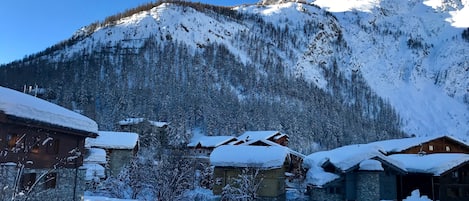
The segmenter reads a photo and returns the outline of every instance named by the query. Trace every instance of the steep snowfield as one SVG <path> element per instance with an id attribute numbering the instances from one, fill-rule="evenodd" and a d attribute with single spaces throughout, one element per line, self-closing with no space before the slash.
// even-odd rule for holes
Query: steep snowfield
<path id="1" fill-rule="evenodd" d="M 468 0 L 454 0 L 446 1 L 430 0 L 426 1 L 358 0 L 318 0 L 311 2 L 325 9 L 321 10 L 313 6 L 299 3 L 286 3 L 262 6 L 256 5 L 247 5 L 235 8 L 239 12 L 253 14 L 278 27 L 288 26 L 289 30 L 297 35 L 296 46 L 287 42 L 288 48 L 294 55 L 273 46 L 269 48 L 282 56 L 285 67 L 293 74 L 314 83 L 321 88 L 328 86 L 323 71 L 317 64 L 332 62 L 334 57 L 338 59 L 339 68 L 349 78 L 352 71 L 361 71 L 371 88 L 393 105 L 403 118 L 404 130 L 410 134 L 421 136 L 437 135 L 441 134 L 456 135 L 464 139 L 469 139 L 469 110 L 463 99 L 469 97 L 469 43 L 461 39 L 462 27 L 469 26 L 467 19 L 469 6 Z M 198 51 L 205 45 L 211 43 L 223 44 L 244 63 L 250 63 L 252 56 L 247 54 L 249 45 L 243 46 L 233 42 L 238 34 L 256 31 L 255 27 L 249 26 L 248 22 L 219 17 L 187 7 L 183 7 L 168 3 L 120 20 L 111 26 L 100 27 L 92 34 L 66 50 L 55 54 L 56 59 L 84 50 L 92 51 L 97 40 L 113 49 L 118 42 L 121 48 L 130 47 L 142 47 L 145 38 L 152 37 L 176 41 L 185 44 L 194 51 Z M 318 33 L 305 33 L 302 27 L 314 21 L 323 27 Z M 333 46 L 334 40 L 342 36 L 347 45 L 341 49 Z M 282 43 L 273 39 L 259 38 L 274 44 Z M 330 10 L 337 20 L 327 16 L 326 10 Z M 83 34 L 82 30 L 77 32 L 77 36 Z"/>
<path id="2" fill-rule="evenodd" d="M 469 115 L 468 106 L 462 102 L 469 91 L 469 55 L 469 44 L 461 38 L 462 29 L 456 27 L 468 27 L 468 20 L 462 20 L 468 13 L 469 5 L 468 1 L 440 1 L 436 0 L 426 1 L 347 1 L 343 0 L 327 1 L 318 0 L 314 3 L 332 12 L 337 17 L 344 32 L 344 37 L 351 49 L 351 55 L 344 55 L 344 64 L 348 64 L 351 69 L 359 68 L 372 88 L 381 96 L 390 101 L 403 117 L 405 125 L 404 130 L 409 133 L 421 136 L 443 134 L 456 135 L 468 140 L 469 130 Z"/>

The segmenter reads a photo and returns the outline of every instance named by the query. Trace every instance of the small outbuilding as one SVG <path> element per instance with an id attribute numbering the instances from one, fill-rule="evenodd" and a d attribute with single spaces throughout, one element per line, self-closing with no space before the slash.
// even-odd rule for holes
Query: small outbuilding
<path id="1" fill-rule="evenodd" d="M 99 130 L 97 138 L 86 138 L 86 146 L 92 148 L 100 148 L 105 150 L 106 156 L 106 176 L 117 176 L 125 165 L 129 163 L 131 159 L 135 156 L 138 150 L 139 144 L 139 136 L 137 133 L 127 132 L 100 131 Z"/>
<path id="2" fill-rule="evenodd" d="M 233 184 L 234 180 L 238 178 L 242 173 L 243 169 L 249 168 L 259 170 L 258 178 L 261 182 L 257 191 L 257 195 L 261 197 L 274 198 L 285 196 L 285 168 L 288 162 L 289 153 L 288 149 L 280 146 L 246 146 L 224 145 L 215 149 L 210 156 L 210 162 L 214 167 L 214 177 L 215 183 L 213 187 L 213 193 L 216 195 L 221 195 L 224 187 L 228 184 Z"/>

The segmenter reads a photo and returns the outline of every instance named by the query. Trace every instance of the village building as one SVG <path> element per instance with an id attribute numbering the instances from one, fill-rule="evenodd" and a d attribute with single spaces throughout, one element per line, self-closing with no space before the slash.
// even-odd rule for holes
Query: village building
<path id="1" fill-rule="evenodd" d="M 278 131 L 246 131 L 241 135 L 237 137 L 238 141 L 233 143 L 233 144 L 237 145 L 238 144 L 248 143 L 252 141 L 266 140 L 277 143 L 278 144 L 284 146 L 288 146 L 288 144 L 289 136 Z"/>
<path id="2" fill-rule="evenodd" d="M 190 143 L 186 145 L 188 147 L 190 151 L 189 155 L 194 156 L 197 158 L 204 159 L 208 159 L 211 153 L 215 148 L 220 146 L 229 144 L 229 143 L 237 141 L 235 137 L 231 136 L 211 136 L 199 135 L 195 135 L 195 136 L 191 138 Z"/>
<path id="3" fill-rule="evenodd" d="M 139 136 L 137 133 L 127 132 L 100 131 L 99 131 L 97 138 L 86 138 L 86 147 L 90 147 L 89 152 L 89 156 L 91 157 L 99 151 L 91 148 L 99 148 L 105 150 L 106 160 L 105 167 L 106 177 L 113 176 L 117 176 L 121 171 L 125 165 L 129 164 L 132 158 L 136 155 L 139 148 Z M 102 158 L 98 160 L 102 161 Z M 99 162 L 94 164 L 100 164 Z"/>
<path id="4" fill-rule="evenodd" d="M 106 179 L 106 174 L 105 167 L 109 167 L 108 164 L 106 154 L 106 150 L 101 148 L 96 148 L 86 147 L 85 150 L 85 155 L 83 167 L 86 169 L 85 180 L 87 183 L 94 182 L 98 182 L 102 179 Z"/>
<path id="5" fill-rule="evenodd" d="M 84 195 L 84 186 L 85 168 L 82 169 L 85 138 L 96 137 L 98 128 L 96 122 L 84 116 L 54 104 L 35 97 L 6 88 L 0 86 L 0 142 L 1 146 L 0 157 L 0 200 L 22 199 L 35 200 L 82 200 Z"/>
<path id="6" fill-rule="evenodd" d="M 390 158 L 403 164 L 408 172 L 408 174 L 403 177 L 401 183 L 402 195 L 399 200 L 403 199 L 413 191 L 413 190 L 418 189 L 422 195 L 427 195 L 431 200 L 452 201 L 465 201 L 469 200 L 469 154 L 453 153 L 437 153 L 435 154 L 399 154 L 391 155 Z"/>
<path id="7" fill-rule="evenodd" d="M 265 199 L 272 198 L 281 198 L 285 196 L 285 180 L 286 166 L 289 166 L 289 161 L 290 153 L 288 148 L 279 146 L 262 146 L 224 145 L 215 149 L 210 156 L 210 162 L 213 167 L 214 165 L 214 180 L 213 193 L 216 195 L 221 195 L 225 186 L 229 184 L 234 184 L 235 180 L 242 176 L 243 170 L 249 169 L 252 170 L 258 170 L 257 178 L 260 183 L 257 191 L 257 195 Z"/>
<path id="8" fill-rule="evenodd" d="M 305 160 L 304 164 L 308 169 L 306 181 L 308 185 L 308 191 L 312 201 L 323 201 L 356 200 L 365 201 L 388 200 L 396 200 L 399 194 L 398 189 L 398 184 L 399 178 L 407 173 L 405 167 L 400 163 L 383 154 L 379 147 L 364 145 L 350 145 L 327 151 L 317 152 L 307 156 Z"/>
<path id="9" fill-rule="evenodd" d="M 453 137 L 445 135 L 440 136 L 422 137 L 417 137 L 397 139 L 388 140 L 380 141 L 369 143 L 369 145 L 378 146 L 389 155 L 398 153 L 403 154 L 417 154 L 448 153 L 465 153 L 469 154 L 469 147 L 465 142 Z"/>

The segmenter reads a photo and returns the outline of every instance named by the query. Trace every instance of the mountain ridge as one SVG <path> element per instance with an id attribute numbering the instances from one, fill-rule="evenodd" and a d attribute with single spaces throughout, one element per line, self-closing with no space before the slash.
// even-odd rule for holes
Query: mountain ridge
<path id="1" fill-rule="evenodd" d="M 17 88 L 26 83 L 37 82 L 59 94 L 56 102 L 84 110 L 86 114 L 96 118 L 102 128 L 112 128 L 116 119 L 142 115 L 174 122 L 180 133 L 201 125 L 208 134 L 229 134 L 248 129 L 276 129 L 284 131 L 298 138 L 292 140 L 299 151 L 310 152 L 313 143 L 320 143 L 324 148 L 347 144 L 403 136 L 394 129 L 402 123 L 406 132 L 419 135 L 442 134 L 452 127 L 460 132 L 450 134 L 463 135 L 467 130 L 467 108 L 460 113 L 461 106 L 451 110 L 450 116 L 460 121 L 453 123 L 448 120 L 439 128 L 433 125 L 438 119 L 427 124 L 414 120 L 420 118 L 424 121 L 430 119 L 425 112 L 411 120 L 412 114 L 406 115 L 401 123 L 387 102 L 396 107 L 397 103 L 388 95 L 375 87 L 380 86 L 382 91 L 394 83 L 385 85 L 373 78 L 377 75 L 364 71 L 371 68 L 364 58 L 373 54 L 367 52 L 360 54 L 354 53 L 367 48 L 356 48 L 360 42 L 351 40 L 356 32 L 365 36 L 372 35 L 371 29 L 359 22 L 369 18 L 357 12 L 339 14 L 327 12 L 314 5 L 289 2 L 275 5 L 246 5 L 233 8 L 220 8 L 197 4 L 182 5 L 166 3 L 117 20 L 115 24 L 103 26 L 91 33 L 84 29 L 74 37 L 72 41 L 46 54 L 33 56 L 23 62 L 9 64 L 0 69 L 0 83 Z M 54 69 L 60 79 L 52 82 L 40 77 L 44 72 L 25 78 L 18 78 L 19 69 L 14 66 L 21 66 L 27 72 L 35 72 L 34 67 L 41 66 Z M 426 48 L 426 43 L 415 43 L 400 39 L 401 46 L 416 54 Z M 212 83 L 202 87 L 205 92 L 202 96 L 214 96 L 213 99 L 189 93 L 183 89 L 201 91 L 193 84 Z M 360 16 L 360 20 L 351 30 L 343 25 L 344 20 L 357 19 L 346 15 Z M 168 84 L 180 86 L 178 93 L 165 90 Z M 176 121 L 175 110 L 186 116 L 187 121 Z M 164 79 L 154 72 L 165 72 L 173 81 Z M 178 95 L 197 103 L 178 102 Z M 430 117 L 435 118 L 445 112 L 444 107 Z M 388 30 L 382 37 L 394 37 L 393 33 Z M 440 96 L 433 87 L 428 87 L 434 96 Z M 67 67 L 73 68 L 81 67 L 85 72 L 75 69 L 65 72 Z M 64 80 L 68 80 L 82 86 L 73 87 Z M 102 84 L 106 89 L 91 92 Z M 207 107 L 204 102 L 211 102 L 215 109 Z M 358 116 L 348 116 L 343 114 L 359 112 Z M 419 125 L 428 129 L 416 129 L 411 126 Z M 167 101 L 177 102 L 182 105 L 179 110 L 175 104 Z M 440 103 L 454 103 L 453 98 Z M 379 98 L 369 87 L 385 98 Z M 275 114 L 284 114 L 284 117 L 271 117 Z M 139 99 L 143 92 L 148 99 Z M 160 50 L 176 57 L 170 58 Z M 406 109 L 397 107 L 400 114 Z M 99 114 L 104 113 L 113 117 L 105 117 Z M 164 109 L 165 105 L 176 109 Z M 383 126 L 388 119 L 389 127 Z M 117 109 L 102 109 L 117 106 Z M 151 88 L 152 83 L 160 87 Z M 188 64 L 194 68 L 182 67 Z M 226 107 L 233 107 L 228 113 Z M 434 127 L 439 130 L 430 132 Z"/>

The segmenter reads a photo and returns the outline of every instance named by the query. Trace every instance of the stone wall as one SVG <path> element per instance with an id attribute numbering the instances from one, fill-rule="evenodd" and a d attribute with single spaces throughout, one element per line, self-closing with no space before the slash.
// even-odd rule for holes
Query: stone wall
<path id="1" fill-rule="evenodd" d="M 9 163 L 5 164 L 0 164 L 0 201 L 12 200 L 10 199 L 12 198 L 15 188 L 15 184 L 17 172 L 16 169 L 16 164 L 12 163 Z"/>
<path id="2" fill-rule="evenodd" d="M 379 172 L 367 171 L 363 171 L 365 172 L 359 172 L 357 175 L 357 201 L 375 201 L 380 200 Z"/>
<path id="3" fill-rule="evenodd" d="M 52 170 L 50 169 L 23 169 L 22 175 L 34 173 L 36 182 L 32 185 L 31 190 L 25 189 L 21 189 L 21 176 L 18 177 L 19 169 L 14 166 L 4 167 L 6 166 L 0 166 L 0 177 L 3 185 L 6 183 L 13 186 L 5 189 L 1 189 L 0 201 L 11 201 L 13 196 L 15 201 L 25 200 L 32 201 L 41 201 L 45 200 L 52 201 L 79 201 L 83 200 L 85 183 L 84 181 L 85 169 L 74 169 L 64 168 Z M 46 181 L 54 180 L 55 179 L 55 185 L 47 186 Z M 56 177 L 51 178 L 46 178 L 47 173 L 52 173 Z M 18 182 L 18 186 L 14 185 Z M 14 193 L 16 189 L 16 193 Z"/>
<path id="4" fill-rule="evenodd" d="M 328 188 L 312 188 L 309 193 L 311 201 L 343 201 L 344 199 L 343 194 L 332 193 L 328 192 Z"/>

